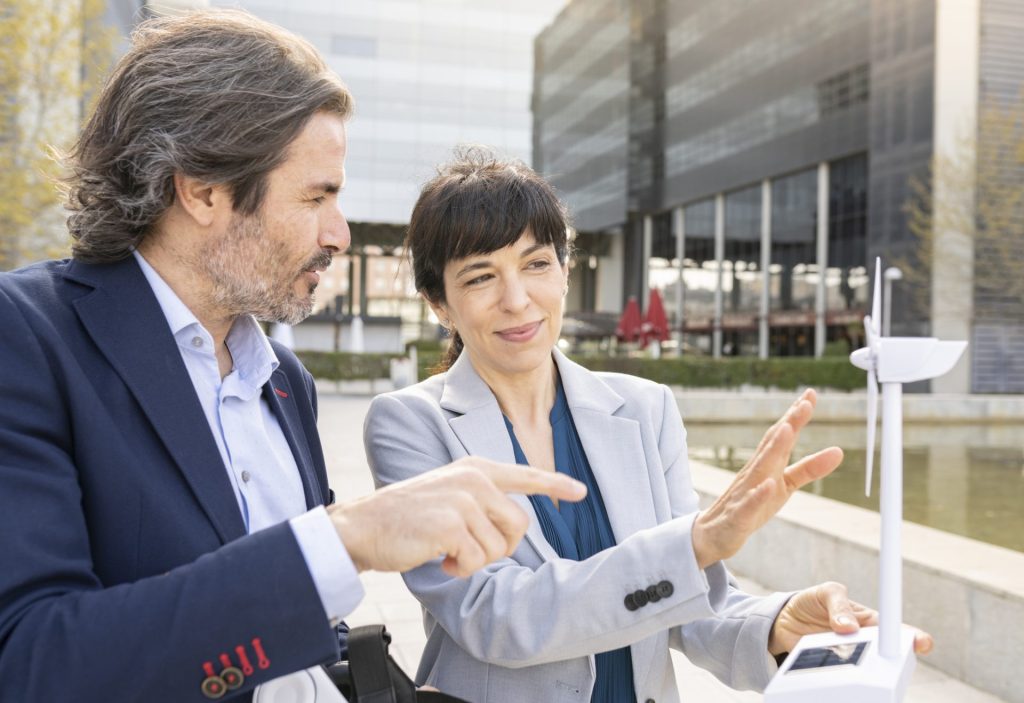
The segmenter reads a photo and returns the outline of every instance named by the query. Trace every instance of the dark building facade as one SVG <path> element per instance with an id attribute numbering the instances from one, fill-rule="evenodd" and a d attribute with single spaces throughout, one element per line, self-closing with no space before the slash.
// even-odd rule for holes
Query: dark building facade
<path id="1" fill-rule="evenodd" d="M 818 355 L 859 345 L 876 255 L 913 273 L 893 284 L 892 331 L 896 334 L 935 334 L 971 339 L 977 353 L 960 374 L 975 390 L 991 390 L 977 361 L 986 355 L 986 343 L 958 318 L 972 318 L 987 307 L 971 266 L 951 266 L 940 258 L 975 256 L 940 244 L 924 248 L 907 218 L 914 182 L 928 189 L 932 159 L 953 132 L 969 132 L 987 76 L 996 76 L 1002 99 L 1019 87 L 1024 55 L 1007 32 L 987 33 L 987 28 L 1024 21 L 1024 5 L 1008 0 L 573 0 L 535 42 L 534 165 L 557 186 L 574 214 L 582 257 L 574 272 L 581 293 L 574 303 L 584 309 L 618 310 L 631 295 L 645 301 L 652 287 L 661 291 L 679 342 L 715 355 Z M 975 303 L 967 313 L 935 306 L 933 270 L 961 272 L 955 286 Z M 1007 343 L 1024 329 L 999 331 Z"/>

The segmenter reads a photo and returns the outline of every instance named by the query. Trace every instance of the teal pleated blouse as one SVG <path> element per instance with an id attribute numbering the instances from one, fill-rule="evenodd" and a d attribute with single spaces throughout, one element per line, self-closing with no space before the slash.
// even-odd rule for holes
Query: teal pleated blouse
<path id="1" fill-rule="evenodd" d="M 557 509 L 548 496 L 530 496 L 531 501 L 546 539 L 560 557 L 580 561 L 616 544 L 601 494 L 573 422 L 560 379 L 557 383 L 555 403 L 550 412 L 556 470 L 584 483 L 588 490 L 587 497 L 579 503 L 561 501 Z M 636 703 L 630 647 L 595 654 L 596 680 L 591 699 L 591 703 Z M 528 464 L 510 421 L 505 417 L 505 422 L 513 447 L 517 464 Z"/>

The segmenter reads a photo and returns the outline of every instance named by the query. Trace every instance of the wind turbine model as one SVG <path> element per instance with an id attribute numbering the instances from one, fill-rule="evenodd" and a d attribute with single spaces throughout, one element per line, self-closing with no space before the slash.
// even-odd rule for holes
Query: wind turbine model
<path id="1" fill-rule="evenodd" d="M 877 414 L 878 382 L 883 388 L 881 487 L 881 548 L 879 572 L 879 626 L 861 628 L 856 634 L 842 635 L 830 632 L 802 637 L 765 691 L 765 703 L 897 703 L 902 700 L 916 661 L 913 652 L 913 630 L 902 625 L 901 549 L 903 444 L 902 435 L 902 384 L 941 376 L 952 370 L 968 343 L 944 341 L 933 338 L 881 337 L 881 261 L 877 259 L 871 315 L 864 318 L 867 346 L 850 354 L 852 364 L 867 371 L 867 433 L 866 494 L 870 495 Z"/>

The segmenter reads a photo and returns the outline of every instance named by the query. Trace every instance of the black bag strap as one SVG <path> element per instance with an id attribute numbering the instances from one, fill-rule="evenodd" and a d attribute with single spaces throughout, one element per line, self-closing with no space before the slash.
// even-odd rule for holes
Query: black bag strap
<path id="1" fill-rule="evenodd" d="M 418 692 L 414 683 L 388 654 L 388 647 L 391 641 L 391 636 L 382 623 L 352 628 L 348 635 L 348 671 L 352 689 L 350 698 L 357 703 L 467 703 L 447 694 L 432 692 Z"/>

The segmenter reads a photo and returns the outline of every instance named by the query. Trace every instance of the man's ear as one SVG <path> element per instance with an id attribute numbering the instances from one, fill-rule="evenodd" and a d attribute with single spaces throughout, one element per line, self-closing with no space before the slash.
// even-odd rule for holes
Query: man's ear
<path id="1" fill-rule="evenodd" d="M 233 208 L 233 203 L 230 194 L 225 186 L 206 183 L 200 180 L 177 172 L 174 177 L 175 195 L 175 201 L 189 217 L 202 227 L 208 227 L 225 218 L 230 218 Z"/>

